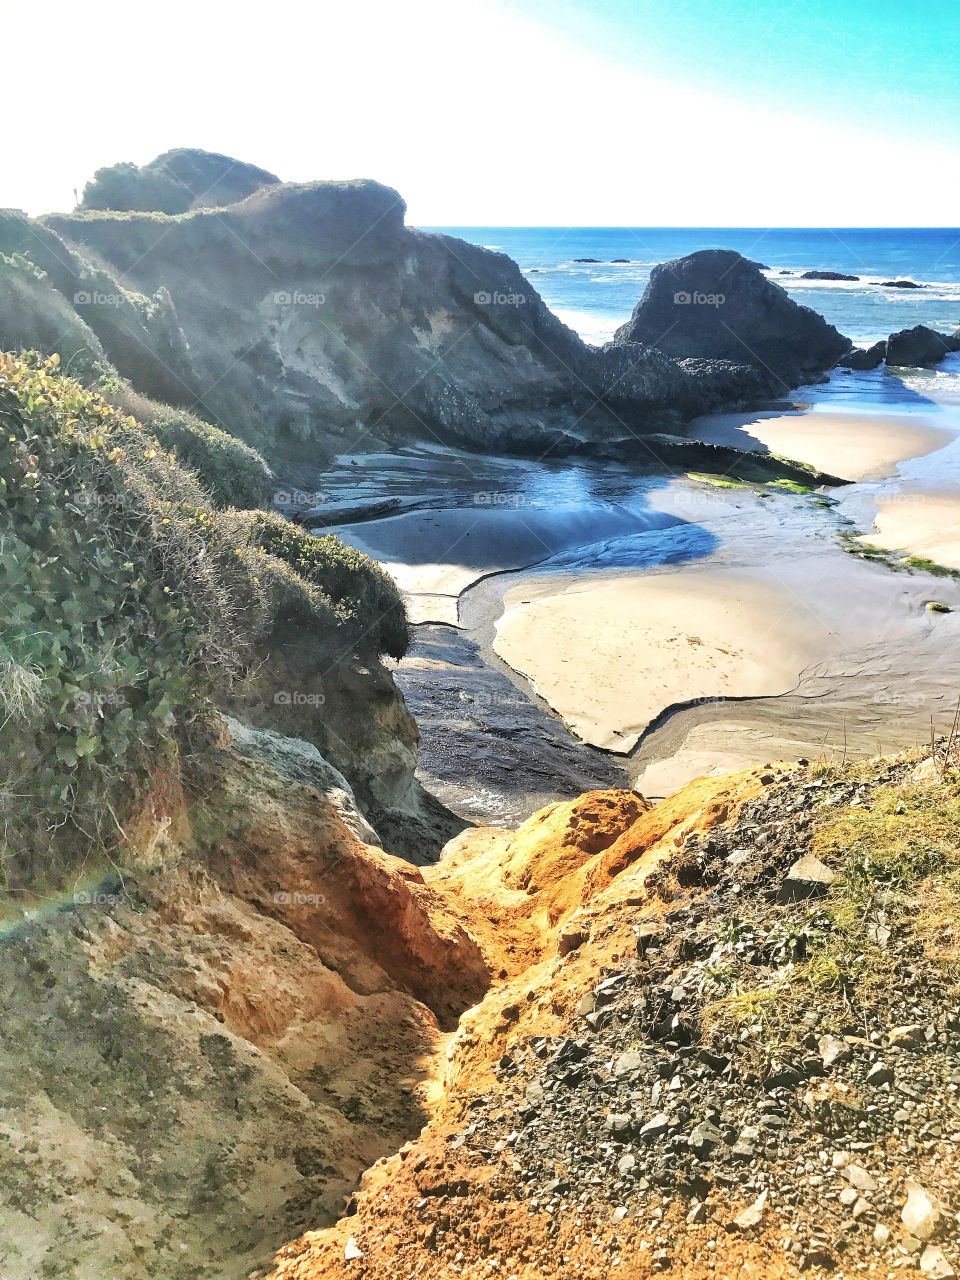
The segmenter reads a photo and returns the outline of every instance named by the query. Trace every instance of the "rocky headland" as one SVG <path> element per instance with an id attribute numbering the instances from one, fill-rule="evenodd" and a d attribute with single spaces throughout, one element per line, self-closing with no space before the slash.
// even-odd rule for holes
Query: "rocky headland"
<path id="1" fill-rule="evenodd" d="M 177 151 L 146 165 L 100 170 L 77 212 L 32 220 L 7 210 L 0 219 L 0 252 L 33 265 L 43 278 L 17 281 L 17 307 L 0 305 L 0 340 L 8 349 L 60 343 L 64 357 L 108 359 L 140 392 L 196 413 L 265 451 L 273 462 L 317 460 L 345 448 L 373 448 L 407 439 L 439 441 L 495 452 L 568 452 L 621 440 L 624 453 L 636 434 L 665 429 L 708 409 L 743 407 L 781 393 L 785 385 L 829 368 L 851 344 L 735 252 L 700 254 L 660 267 L 633 319 L 603 351 L 589 346 L 558 320 L 510 258 L 451 237 L 409 229 L 401 195 L 374 181 L 280 184 L 272 174 L 201 152 Z M 696 301 L 700 293 L 723 296 L 722 312 Z M 774 347 L 762 337 L 773 323 Z"/>

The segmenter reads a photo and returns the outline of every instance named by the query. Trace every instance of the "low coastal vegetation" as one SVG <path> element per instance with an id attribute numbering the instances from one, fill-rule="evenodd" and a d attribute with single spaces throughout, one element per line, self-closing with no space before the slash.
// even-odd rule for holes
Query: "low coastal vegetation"
<path id="1" fill-rule="evenodd" d="M 813 1000 L 840 1024 L 868 1026 L 905 963 L 924 968 L 928 982 L 956 993 L 960 988 L 960 771 L 955 765 L 927 766 L 922 777 L 913 771 L 919 755 L 884 772 L 876 761 L 816 769 L 818 803 L 803 839 L 809 853 L 787 881 L 788 889 L 761 910 L 732 923 L 729 943 L 716 954 L 706 979 L 716 992 L 702 1010 L 706 1041 L 721 1044 L 731 1036 L 739 1038 L 765 1067 L 800 1049 L 809 1030 L 802 1016 Z"/>
<path id="2" fill-rule="evenodd" d="M 796 480 L 784 477 L 769 479 L 758 479 L 746 478 L 750 473 L 746 467 L 747 474 L 742 477 L 734 475 L 705 472 L 687 472 L 687 478 L 695 482 L 718 488 L 739 489 L 750 489 L 761 485 L 767 488 L 800 495 L 809 495 L 814 492 L 813 488 Z M 757 489 L 758 496 L 765 497 L 765 493 Z"/>
<path id="3" fill-rule="evenodd" d="M 402 601 L 390 578 L 372 561 L 333 538 L 316 539 L 276 516 L 215 507 L 200 479 L 139 422 L 59 370 L 59 358 L 34 355 L 0 355 L 0 598 L 3 602 L 0 695 L 4 759 L 13 763 L 0 796 L 4 866 L 8 883 L 30 883 L 110 847 L 121 833 L 123 816 L 149 772 L 174 764 L 181 737 L 244 670 L 279 627 L 291 621 L 323 638 L 342 630 L 347 648 L 401 654 L 407 637 Z M 212 442 L 213 456 L 233 458 L 232 449 Z"/>
<path id="4" fill-rule="evenodd" d="M 98 380 L 97 390 L 109 402 L 153 433 L 163 447 L 174 454 L 181 465 L 194 471 L 212 499 L 219 505 L 249 508 L 265 505 L 270 499 L 274 486 L 272 472 L 261 454 L 234 435 L 206 422 L 184 409 L 172 407 L 144 396 L 134 390 L 129 383 L 115 375 L 108 375 Z"/>

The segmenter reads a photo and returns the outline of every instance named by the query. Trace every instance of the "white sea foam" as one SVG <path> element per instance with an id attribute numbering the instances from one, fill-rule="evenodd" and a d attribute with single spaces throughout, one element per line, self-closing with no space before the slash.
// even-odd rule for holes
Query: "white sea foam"
<path id="1" fill-rule="evenodd" d="M 627 321 L 630 315 L 629 311 L 617 318 L 604 314 L 581 310 L 561 308 L 554 308 L 554 314 L 565 324 L 572 329 L 586 342 L 596 345 L 602 345 L 612 339 L 616 328 Z"/>

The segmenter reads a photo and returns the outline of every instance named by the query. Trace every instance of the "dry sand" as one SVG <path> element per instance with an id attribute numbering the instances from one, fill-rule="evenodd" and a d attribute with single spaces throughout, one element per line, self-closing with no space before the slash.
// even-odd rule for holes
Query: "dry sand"
<path id="1" fill-rule="evenodd" d="M 795 413 L 742 413 L 707 415 L 690 424 L 687 434 L 694 438 L 754 451 L 775 453 L 813 466 L 824 472 L 854 481 L 883 477 L 891 474 L 898 463 L 936 451 L 953 439 L 952 433 L 932 424 L 922 416 L 872 413 L 799 412 Z"/>
<path id="2" fill-rule="evenodd" d="M 876 533 L 864 536 L 861 540 L 869 544 L 926 558 L 948 567 L 960 570 L 960 495 L 957 491 L 905 490 L 879 499 L 874 524 Z"/>
<path id="3" fill-rule="evenodd" d="M 618 576 L 560 588 L 534 599 L 528 585 L 507 592 L 504 614 L 496 626 L 495 652 L 528 679 L 577 736 L 595 746 L 622 752 L 630 750 L 649 723 L 666 707 L 699 699 L 781 694 L 790 690 L 818 647 L 810 643 L 807 607 L 794 593 L 752 574 L 690 569 L 677 573 Z"/>

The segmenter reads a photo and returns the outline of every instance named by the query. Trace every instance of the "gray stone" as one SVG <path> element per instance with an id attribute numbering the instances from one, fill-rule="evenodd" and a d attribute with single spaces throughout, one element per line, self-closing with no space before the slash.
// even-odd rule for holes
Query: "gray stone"
<path id="1" fill-rule="evenodd" d="M 875 1086 L 891 1083 L 894 1078 L 894 1073 L 882 1060 L 878 1060 L 871 1067 L 867 1073 L 866 1078 L 866 1083 Z"/>
<path id="2" fill-rule="evenodd" d="M 642 1069 L 648 1059 L 648 1055 L 635 1050 L 628 1050 L 621 1054 L 615 1061 L 613 1070 L 616 1076 L 634 1073 Z"/>
<path id="3" fill-rule="evenodd" d="M 923 1275 L 929 1277 L 933 1280 L 948 1280 L 956 1274 L 952 1266 L 940 1248 L 935 1245 L 928 1245 L 924 1250 L 920 1258 L 920 1268 Z"/>
<path id="4" fill-rule="evenodd" d="M 919 1184 L 909 1179 L 906 1184 L 907 1198 L 901 1212 L 901 1219 L 905 1228 L 911 1235 L 920 1240 L 927 1240 L 935 1234 L 940 1221 L 940 1210 L 938 1202 Z"/>
<path id="5" fill-rule="evenodd" d="M 818 1041 L 818 1048 L 824 1069 L 828 1070 L 836 1064 L 844 1061 L 850 1057 L 851 1051 L 849 1046 L 841 1039 L 835 1036 L 828 1034 L 821 1037 Z"/>
<path id="6" fill-rule="evenodd" d="M 647 1138 L 655 1138 L 668 1131 L 672 1123 L 669 1116 L 665 1113 L 661 1112 L 655 1115 L 640 1128 L 640 1136 Z"/>
<path id="7" fill-rule="evenodd" d="M 872 1192 L 876 1190 L 878 1185 L 874 1177 L 860 1165 L 849 1163 L 843 1167 L 843 1175 L 852 1186 L 861 1192 Z"/>
<path id="8" fill-rule="evenodd" d="M 835 879 L 835 873 L 812 854 L 807 854 L 793 864 L 781 885 L 778 896 L 780 901 L 791 901 L 824 896 Z"/>
<path id="9" fill-rule="evenodd" d="M 689 1147 L 702 1155 L 707 1154 L 716 1146 L 723 1141 L 722 1132 L 714 1125 L 706 1120 L 697 1124 L 688 1137 L 687 1142 Z"/>

